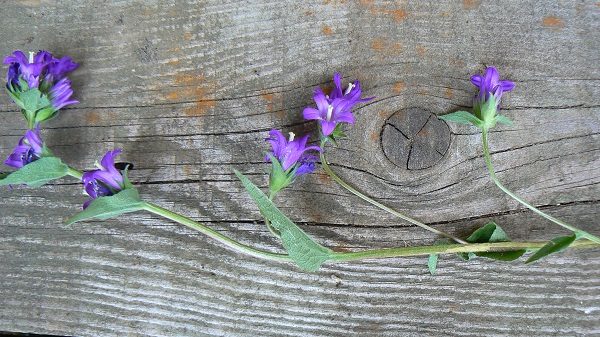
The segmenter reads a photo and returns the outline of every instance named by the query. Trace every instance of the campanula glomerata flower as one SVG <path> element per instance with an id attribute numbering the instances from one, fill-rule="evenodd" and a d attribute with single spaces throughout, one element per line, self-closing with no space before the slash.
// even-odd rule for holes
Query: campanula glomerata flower
<path id="1" fill-rule="evenodd" d="M 299 175 L 311 173 L 315 168 L 316 157 L 304 152 L 312 150 L 321 152 L 323 150 L 318 146 L 306 146 L 309 135 L 308 134 L 296 139 L 294 133 L 290 132 L 290 136 L 288 140 L 280 131 L 274 129 L 270 131 L 270 137 L 264 140 L 270 142 L 273 150 L 266 155 L 266 161 L 278 161 L 273 163 L 273 167 L 270 174 L 270 185 L 271 193 L 275 193 L 294 181 L 295 177 Z"/>
<path id="2" fill-rule="evenodd" d="M 471 82 L 480 89 L 478 93 L 475 97 L 473 107 L 474 115 L 484 122 L 487 126 L 494 126 L 497 114 L 497 113 L 500 108 L 500 102 L 503 92 L 507 92 L 513 89 L 515 85 L 513 82 L 506 80 L 500 80 L 500 75 L 494 67 L 488 67 L 484 76 L 479 74 L 471 76 Z"/>
<path id="3" fill-rule="evenodd" d="M 124 189 L 124 178 L 120 171 L 115 168 L 114 157 L 122 152 L 117 148 L 116 150 L 107 152 L 105 156 L 101 160 L 100 164 L 96 163 L 98 169 L 93 171 L 85 172 L 82 177 L 82 181 L 86 192 L 92 199 L 83 204 L 83 209 L 87 208 L 88 206 L 95 198 L 103 196 L 111 196 Z"/>
<path id="4" fill-rule="evenodd" d="M 20 168 L 28 164 L 41 158 L 43 154 L 43 142 L 39 133 L 39 123 L 34 130 L 27 130 L 26 135 L 19 140 L 18 146 L 14 149 L 12 154 L 8 157 L 4 163 L 9 166 Z"/>
<path id="5" fill-rule="evenodd" d="M 319 87 L 315 89 L 313 97 L 318 108 L 306 107 L 303 111 L 304 118 L 308 120 L 319 120 L 321 127 L 321 131 L 325 137 L 332 134 L 338 123 L 344 122 L 354 124 L 354 117 L 350 110 L 355 105 L 362 102 L 367 102 L 375 97 L 360 99 L 362 93 L 360 87 L 360 83 L 357 81 L 349 84 L 347 88 L 343 90 L 341 84 L 341 78 L 340 74 L 335 74 L 334 79 L 335 87 L 330 95 L 326 95 Z"/>
<path id="6" fill-rule="evenodd" d="M 78 103 L 78 101 L 69 99 L 73 93 L 70 87 L 72 82 L 66 78 L 65 74 L 77 68 L 78 64 L 74 62 L 68 56 L 60 59 L 54 58 L 48 51 L 40 51 L 36 53 L 30 53 L 28 58 L 22 51 L 17 50 L 13 54 L 6 57 L 3 62 L 9 65 L 7 76 L 7 88 L 12 100 L 22 108 L 31 128 L 36 123 L 46 120 L 55 116 L 57 111 L 67 105 Z M 24 94 L 31 90 L 35 91 L 36 100 L 32 100 L 32 96 Z"/>

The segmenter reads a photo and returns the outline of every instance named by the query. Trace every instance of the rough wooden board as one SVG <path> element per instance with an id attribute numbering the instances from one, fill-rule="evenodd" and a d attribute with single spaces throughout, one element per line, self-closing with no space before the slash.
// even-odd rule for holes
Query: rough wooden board
<path id="1" fill-rule="evenodd" d="M 238 168 L 264 187 L 263 139 L 272 127 L 300 133 L 316 130 L 314 124 L 302 121 L 300 110 L 311 103 L 311 91 L 316 85 L 331 86 L 332 74 L 340 71 L 346 80 L 361 79 L 366 95 L 378 98 L 356 110 L 356 126 L 347 129 L 350 139 L 327 151 L 328 159 L 338 173 L 383 202 L 442 229 L 463 235 L 488 221 L 498 221 L 514 240 L 548 238 L 565 232 L 526 211 L 489 184 L 477 131 L 465 126 L 451 125 L 451 144 L 446 156 L 431 169 L 409 171 L 392 164 L 382 152 L 380 136 L 388 116 L 414 106 L 438 115 L 468 107 L 475 92 L 468 78 L 492 64 L 518 85 L 503 101 L 503 110 L 516 124 L 497 128 L 490 136 L 494 162 L 504 183 L 546 211 L 598 234 L 600 163 L 600 111 L 597 32 L 600 9 L 595 2 L 478 1 L 411 3 L 330 0 L 317 2 L 241 2 L 237 1 L 167 2 L 28 1 L 2 6 L 0 56 L 16 50 L 47 49 L 59 55 L 70 55 L 82 65 L 72 76 L 78 104 L 47 124 L 42 134 L 53 150 L 74 167 L 91 170 L 93 162 L 115 146 L 125 150 L 120 159 L 137 165 L 131 176 L 146 199 L 199 220 L 247 244 L 277 251 L 279 246 L 260 223 L 259 213 L 230 170 Z M 77 335 L 369 335 L 534 336 L 594 335 L 598 333 L 600 286 L 598 251 L 571 251 L 530 266 L 477 260 L 467 264 L 454 257 L 442 257 L 438 276 L 430 277 L 423 257 L 325 265 L 318 273 L 307 274 L 290 264 L 269 263 L 238 255 L 183 227 L 141 212 L 105 222 L 86 222 L 65 230 L 60 226 L 86 199 L 75 182 L 65 179 L 38 189 L 17 188 L 0 191 L 1 226 L 0 231 L 0 330 Z M 282 210 L 321 242 L 337 250 L 429 244 L 436 238 L 361 203 L 319 172 L 305 178 L 277 198 Z M 0 101 L 0 154 L 7 156 L 25 129 L 19 113 L 6 97 Z"/>

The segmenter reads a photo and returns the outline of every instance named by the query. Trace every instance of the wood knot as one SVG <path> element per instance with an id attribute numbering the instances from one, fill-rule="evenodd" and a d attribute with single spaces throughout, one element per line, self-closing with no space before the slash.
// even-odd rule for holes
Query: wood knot
<path id="1" fill-rule="evenodd" d="M 446 123 L 442 120 L 438 119 L 436 115 L 428 111 L 418 108 L 409 108 L 395 113 L 389 117 L 383 127 L 381 134 L 381 143 L 385 156 L 393 163 L 397 166 L 409 170 L 417 170 L 429 168 L 436 164 L 441 160 L 448 150 L 450 143 L 450 130 Z"/>

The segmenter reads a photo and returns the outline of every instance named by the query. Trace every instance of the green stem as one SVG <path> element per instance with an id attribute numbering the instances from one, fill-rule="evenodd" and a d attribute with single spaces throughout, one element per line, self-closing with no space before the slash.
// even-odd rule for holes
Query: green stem
<path id="1" fill-rule="evenodd" d="M 320 156 L 322 165 L 325 170 L 333 179 L 350 192 L 367 202 L 402 219 L 429 231 L 433 232 L 437 234 L 451 239 L 462 244 L 466 244 L 469 243 L 448 233 L 438 230 L 427 225 L 421 222 L 411 218 L 388 207 L 363 194 L 348 184 L 335 174 L 328 165 L 325 156 L 321 151 Z"/>
<path id="2" fill-rule="evenodd" d="M 520 250 L 524 249 L 533 251 L 538 250 L 548 243 L 544 241 L 542 242 L 503 242 L 487 243 L 465 244 L 440 245 L 430 246 L 408 247 L 371 250 L 357 252 L 339 253 L 335 253 L 331 258 L 332 261 L 353 261 L 357 260 L 381 258 L 401 257 L 440 254 L 478 252 L 500 252 Z M 570 245 L 569 248 L 598 248 L 600 245 L 591 241 L 585 240 L 579 240 Z"/>
<path id="3" fill-rule="evenodd" d="M 223 235 L 218 232 L 203 225 L 193 220 L 186 217 L 170 211 L 159 206 L 144 201 L 143 209 L 155 214 L 174 221 L 196 230 L 229 247 L 237 251 L 248 255 L 267 260 L 280 261 L 293 261 L 287 254 L 281 254 L 264 251 L 245 245 Z"/>
<path id="4" fill-rule="evenodd" d="M 543 212 L 537 208 L 530 204 L 525 201 L 501 184 L 496 175 L 492 165 L 491 158 L 488 145 L 487 136 L 487 129 L 483 127 L 482 132 L 482 137 L 485 156 L 486 161 L 491 177 L 492 181 L 503 191 L 508 195 L 528 208 L 536 213 L 549 220 L 557 224 L 574 232 L 579 237 L 583 237 L 600 244 L 600 238 L 566 223 Z"/>
<path id="5" fill-rule="evenodd" d="M 82 178 L 83 173 L 80 171 L 74 169 L 70 167 L 68 167 L 67 175 L 71 176 L 79 180 L 83 179 Z"/>

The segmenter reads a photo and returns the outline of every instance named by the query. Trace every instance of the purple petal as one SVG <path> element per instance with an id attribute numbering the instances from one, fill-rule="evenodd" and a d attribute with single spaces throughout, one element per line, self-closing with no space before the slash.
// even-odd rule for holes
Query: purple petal
<path id="1" fill-rule="evenodd" d="M 472 76 L 471 77 L 471 82 L 476 86 L 481 87 L 481 86 L 483 82 L 483 76 L 479 74 L 477 74 Z"/>
<path id="2" fill-rule="evenodd" d="M 323 135 L 328 136 L 333 132 L 337 124 L 336 122 L 329 122 L 324 120 L 320 120 L 321 124 L 322 131 Z"/>
<path id="3" fill-rule="evenodd" d="M 303 115 L 304 119 L 309 120 L 316 120 L 321 119 L 321 117 L 318 110 L 315 109 L 311 107 L 306 107 L 303 111 Z"/>
<path id="4" fill-rule="evenodd" d="M 515 85 L 513 82 L 506 80 L 501 80 L 499 83 L 500 86 L 503 92 L 505 92 L 509 91 L 513 89 Z"/>

